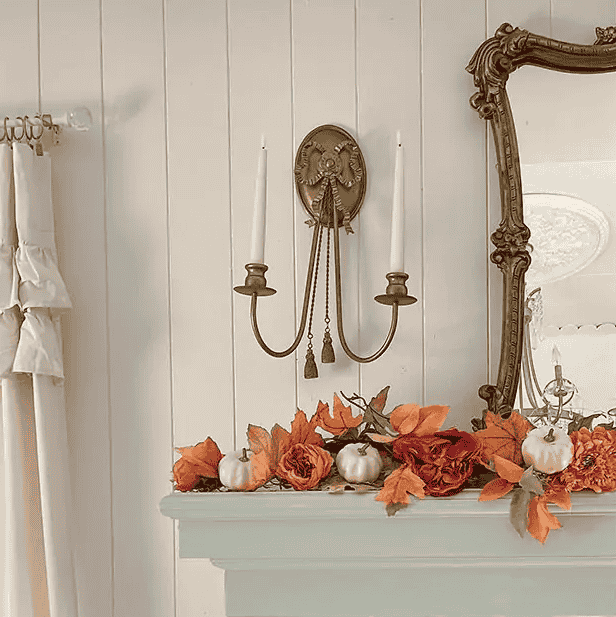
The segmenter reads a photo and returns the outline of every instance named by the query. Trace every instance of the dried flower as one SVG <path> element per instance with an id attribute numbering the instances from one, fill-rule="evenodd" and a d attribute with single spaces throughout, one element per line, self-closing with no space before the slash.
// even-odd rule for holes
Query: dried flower
<path id="1" fill-rule="evenodd" d="M 585 489 L 591 489 L 596 492 L 607 492 L 616 490 L 616 431 L 608 430 L 603 427 L 597 427 L 592 432 L 585 428 L 572 432 L 570 436 L 574 447 L 574 453 L 573 460 L 566 469 L 559 473 L 555 479 L 556 483 L 571 491 L 579 491 Z"/>
<path id="2" fill-rule="evenodd" d="M 330 472 L 332 465 L 333 459 L 329 452 L 318 446 L 310 444 L 296 443 L 282 456 L 275 475 L 287 481 L 297 490 L 305 490 L 316 487 Z"/>
<path id="3" fill-rule="evenodd" d="M 425 493 L 434 496 L 452 495 L 462 490 L 463 484 L 472 474 L 474 462 L 477 458 L 480 446 L 471 434 L 455 429 L 451 429 L 429 435 L 418 437 L 411 434 L 399 436 L 393 443 L 395 456 L 409 464 L 413 472 L 426 483 Z"/>

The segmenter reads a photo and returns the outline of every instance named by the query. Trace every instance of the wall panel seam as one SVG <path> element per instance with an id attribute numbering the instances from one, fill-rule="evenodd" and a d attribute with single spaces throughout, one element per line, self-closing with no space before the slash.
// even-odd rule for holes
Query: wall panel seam
<path id="1" fill-rule="evenodd" d="M 419 158 L 420 170 L 419 176 L 420 186 L 420 196 L 421 254 L 421 320 L 422 330 L 421 334 L 422 358 L 421 404 L 426 405 L 427 379 L 427 358 L 426 335 L 426 302 L 425 269 L 426 257 L 425 253 L 426 241 L 425 214 L 424 188 L 425 182 L 424 153 L 424 92 L 423 83 L 424 45 L 423 0 L 419 0 L 419 56 L 418 60 L 419 76 L 419 103 L 420 107 L 419 140 L 420 154 Z"/>
<path id="2" fill-rule="evenodd" d="M 231 364 L 233 395 L 232 408 L 233 440 L 233 449 L 237 449 L 237 425 L 236 408 L 237 392 L 236 367 L 235 326 L 234 322 L 235 316 L 234 304 L 235 300 L 233 292 L 233 277 L 235 269 L 233 246 L 233 227 L 232 188 L 232 180 L 231 171 L 232 167 L 231 128 L 231 65 L 231 54 L 230 47 L 231 43 L 230 28 L 230 11 L 229 0 L 225 0 L 226 51 L 227 75 L 227 121 L 228 143 L 228 189 L 229 227 L 228 231 L 230 252 L 229 285 L 230 305 L 231 354 L 232 360 Z"/>
<path id="3" fill-rule="evenodd" d="M 170 439 L 170 469 L 174 464 L 174 447 L 175 442 L 174 433 L 174 356 L 173 349 L 174 345 L 172 317 L 172 288 L 171 255 L 170 220 L 171 216 L 169 186 L 169 129 L 168 114 L 169 116 L 167 65 L 168 61 L 166 7 L 166 0 L 161 0 L 162 21 L 163 85 L 163 106 L 164 112 L 163 116 L 165 143 L 165 177 L 166 211 L 167 271 L 167 309 L 168 317 L 167 334 L 169 342 L 168 360 L 169 364 L 169 381 Z M 176 617 L 178 613 L 177 590 L 177 574 L 178 566 L 176 557 L 177 553 L 176 547 L 177 541 L 176 524 L 172 528 L 173 570 L 172 584 L 173 612 Z"/>
<path id="4" fill-rule="evenodd" d="M 110 496 L 109 509 L 110 531 L 110 572 L 111 596 L 110 600 L 112 617 L 116 616 L 115 605 L 115 554 L 114 531 L 114 502 L 113 453 L 112 430 L 113 425 L 112 414 L 111 358 L 110 323 L 110 312 L 109 291 L 110 287 L 109 276 L 108 211 L 108 173 L 107 158 L 104 68 L 103 13 L 103 0 L 99 0 L 100 85 L 101 125 L 103 192 L 103 230 L 104 235 L 103 242 L 105 254 L 105 307 L 106 357 L 108 416 L 109 462 L 109 476 Z"/>
<path id="5" fill-rule="evenodd" d="M 291 144 L 292 154 L 295 154 L 296 142 L 295 119 L 295 67 L 293 17 L 294 17 L 293 6 L 293 0 L 289 0 L 289 42 L 290 64 L 290 87 L 291 109 Z M 297 258 L 296 254 L 297 240 L 297 220 L 295 194 L 295 186 L 293 181 L 291 187 L 292 221 L 292 227 L 294 231 L 293 238 L 293 289 L 295 294 L 294 309 L 294 335 L 297 336 L 298 324 L 298 307 L 300 302 L 300 298 L 298 292 L 298 282 L 299 278 Z M 299 390 L 298 371 L 294 370 L 295 409 L 299 409 Z M 296 366 L 299 360 L 297 348 L 293 353 Z"/>

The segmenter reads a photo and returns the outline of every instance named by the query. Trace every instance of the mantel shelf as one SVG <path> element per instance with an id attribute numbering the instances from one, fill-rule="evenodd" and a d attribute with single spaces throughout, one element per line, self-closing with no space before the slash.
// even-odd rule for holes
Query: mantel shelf
<path id="1" fill-rule="evenodd" d="M 179 521 L 179 554 L 185 558 L 208 558 L 225 572 L 228 616 L 279 616 L 388 615 L 461 615 L 461 605 L 468 602 L 473 615 L 616 615 L 616 494 L 573 493 L 571 511 L 549 506 L 563 524 L 561 529 L 551 531 L 544 546 L 527 534 L 521 539 L 508 520 L 510 499 L 506 497 L 492 502 L 477 502 L 479 490 L 467 490 L 453 497 L 414 499 L 409 507 L 388 518 L 383 503 L 374 500 L 376 493 L 276 492 L 174 493 L 163 498 L 160 505 L 161 513 Z M 335 576 L 354 599 L 351 607 L 333 593 L 323 591 Z M 544 613 L 537 603 L 540 590 L 552 589 L 550 608 Z M 399 584 L 397 597 L 383 599 L 385 592 L 378 591 Z M 440 589 L 445 576 L 452 598 L 446 599 Z M 254 593 L 254 589 L 285 589 L 285 593 Z M 409 612 L 411 597 L 417 609 Z M 249 584 L 251 591 L 247 596 L 242 591 Z M 388 611 L 379 613 L 385 600 Z M 586 590 L 580 600 L 580 584 Z M 499 613 L 495 607 L 510 607 Z"/>

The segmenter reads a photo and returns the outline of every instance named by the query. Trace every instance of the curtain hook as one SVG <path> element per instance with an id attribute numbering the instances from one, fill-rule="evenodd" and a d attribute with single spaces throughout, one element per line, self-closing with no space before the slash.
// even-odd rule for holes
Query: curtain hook
<path id="1" fill-rule="evenodd" d="M 18 137 L 20 138 L 15 137 L 16 142 L 17 141 L 21 141 L 25 135 L 26 131 L 25 130 L 25 123 L 23 118 L 21 117 L 16 117 L 16 123 L 18 120 L 22 122 L 21 130 L 22 128 L 22 134 Z M 16 126 L 14 131 L 14 135 L 16 132 L 17 126 Z"/>
<path id="2" fill-rule="evenodd" d="M 29 143 L 32 139 L 32 124 L 28 116 L 26 114 L 23 119 L 24 123 L 24 127 L 25 137 Z"/>
<path id="3" fill-rule="evenodd" d="M 5 116 L 4 121 L 4 131 L 7 141 L 12 144 L 14 137 L 14 128 L 7 125 L 9 118 Z M 9 132 L 9 128 L 10 130 L 11 128 L 10 133 Z"/>
<path id="4" fill-rule="evenodd" d="M 31 121 L 31 134 L 29 138 L 34 140 L 37 141 L 41 139 L 44 133 L 44 128 L 40 115 L 36 114 L 35 119 L 41 122 L 41 124 L 38 124 Z M 40 132 L 39 135 L 35 135 L 34 128 L 36 127 L 40 128 Z"/>

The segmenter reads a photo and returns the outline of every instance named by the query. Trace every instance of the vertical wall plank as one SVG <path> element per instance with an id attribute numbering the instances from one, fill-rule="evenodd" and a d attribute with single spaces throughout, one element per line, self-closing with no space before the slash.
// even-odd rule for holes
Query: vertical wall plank
<path id="1" fill-rule="evenodd" d="M 476 391 L 487 379 L 486 351 L 487 339 L 485 208 L 485 134 L 467 102 L 473 91 L 473 83 L 463 69 L 485 35 L 485 7 L 483 1 L 464 2 L 464 9 L 444 11 L 441 3 L 431 0 L 423 2 L 423 102 L 425 265 L 424 275 L 426 346 L 426 404 L 448 404 L 453 407 L 445 424 L 468 428 L 469 418 L 483 407 Z M 445 30 L 448 34 L 446 46 L 442 41 Z"/>
<path id="2" fill-rule="evenodd" d="M 93 127 L 86 133 L 63 131 L 60 145 L 52 150 L 52 183 L 60 267 L 74 306 L 63 318 L 67 423 L 72 471 L 74 518 L 75 563 L 80 612 L 84 615 L 112 614 L 112 560 L 107 341 L 105 227 L 102 124 L 101 119 L 100 26 L 98 1 L 89 0 L 70 7 L 58 0 L 40 2 L 41 90 L 42 111 L 58 115 L 77 106 L 87 106 L 93 115 Z"/>
<path id="3" fill-rule="evenodd" d="M 246 274 L 244 265 L 250 261 L 252 221 L 257 166 L 262 136 L 265 136 L 267 151 L 267 214 L 265 250 L 265 262 L 269 267 L 266 277 L 269 285 L 279 292 L 273 296 L 260 298 L 258 304 L 258 324 L 266 344 L 277 351 L 285 349 L 292 343 L 296 331 L 293 269 L 294 259 L 293 232 L 293 157 L 291 137 L 292 116 L 290 24 L 289 3 L 285 0 L 234 0 L 229 3 L 229 36 L 231 156 L 231 188 L 234 285 L 243 285 Z M 277 422 L 284 426 L 295 412 L 296 392 L 293 355 L 280 359 L 269 356 L 259 347 L 252 333 L 249 314 L 250 297 L 233 294 L 236 388 L 236 439 L 238 448 L 246 444 L 246 430 L 249 422 L 270 429 Z"/>
<path id="4" fill-rule="evenodd" d="M 295 150 L 308 132 L 319 125 L 332 124 L 340 126 L 357 137 L 355 5 L 353 0 L 342 0 L 333 3 L 326 0 L 293 0 L 292 8 L 293 50 L 294 134 Z M 332 364 L 321 365 L 320 357 L 323 334 L 324 300 L 324 286 L 321 285 L 314 312 L 314 343 L 319 372 L 319 379 L 305 380 L 303 375 L 306 346 L 304 341 L 298 350 L 297 375 L 299 387 L 299 406 L 310 416 L 315 410 L 319 400 L 327 401 L 332 405 L 333 393 L 343 391 L 347 394 L 359 391 L 359 366 L 347 358 L 338 341 L 336 327 L 331 328 L 337 362 Z M 344 312 L 344 331 L 348 344 L 354 352 L 358 352 L 358 255 L 361 231 L 361 215 L 351 223 L 356 233 L 348 236 L 341 229 L 340 238 L 342 289 Z M 299 200 L 295 198 L 296 210 L 296 232 L 297 297 L 301 301 L 312 236 L 304 222 L 308 219 Z M 331 317 L 335 325 L 335 302 L 331 302 Z M 324 267 L 319 278 L 324 283 Z"/>
<path id="5" fill-rule="evenodd" d="M 419 298 L 422 286 L 422 229 L 420 160 L 421 150 L 420 47 L 420 2 L 362 0 L 358 5 L 358 98 L 359 138 L 368 168 L 368 188 L 362 215 L 359 262 L 360 280 L 359 300 L 361 311 L 359 334 L 362 355 L 368 355 L 377 350 L 389 328 L 390 309 L 374 302 L 375 295 L 384 293 L 387 281 L 384 275 L 390 271 L 390 236 L 393 193 L 396 132 L 400 129 L 404 146 L 405 226 L 405 269 L 409 276 L 408 282 L 409 294 Z M 391 385 L 388 409 L 402 402 L 422 402 L 423 371 L 422 346 L 422 301 L 414 305 L 400 308 L 398 328 L 392 345 L 381 359 L 361 366 L 361 389 L 366 397 L 374 396 L 384 385 Z"/>
<path id="6" fill-rule="evenodd" d="M 173 579 L 173 524 L 162 517 L 158 510 L 159 497 L 170 490 L 171 444 L 170 358 L 168 297 L 168 252 L 164 74 L 162 4 L 157 0 L 128 4 L 115 0 L 105 0 L 102 11 L 103 75 L 108 210 L 107 214 L 109 302 L 109 343 L 111 375 L 112 490 L 114 553 L 114 609 L 116 615 L 165 616 L 174 614 Z"/>
<path id="7" fill-rule="evenodd" d="M 38 13 L 36 0 L 26 0 L 22 2 L 3 6 L 2 17 L 3 27 L 7 30 L 0 39 L 0 50 L 5 60 L 0 65 L 0 77 L 5 85 L 0 112 L 2 118 L 34 113 L 38 112 L 39 98 L 38 67 L 38 37 L 37 33 Z M 36 570 L 35 575 L 41 584 L 38 588 L 42 593 L 46 589 L 43 551 L 42 546 L 42 525 L 39 513 L 38 520 L 32 522 L 36 527 L 32 528 L 31 545 Z M 2 504 L 0 511 L 0 524 L 2 531 L 0 538 L 0 553 L 4 570 L 5 541 L 4 474 L 4 450 L 0 462 L 0 497 Z M 35 443 L 34 430 L 34 413 L 28 418 L 24 418 L 22 424 L 25 429 L 24 439 L 29 443 Z M 37 597 L 34 608 L 36 617 L 44 617 L 49 609 L 46 598 Z M 26 472 L 38 481 L 36 454 L 35 450 L 28 454 L 34 466 Z M 37 487 L 33 486 L 30 495 L 36 505 L 35 509 L 40 512 L 40 501 Z M 3 571 L 0 582 L 3 599 L 5 579 Z M 3 601 L 0 610 L 5 610 Z M 0 447 L 3 449 L 3 438 Z"/>
<path id="8" fill-rule="evenodd" d="M 229 182 L 229 162 L 226 8 L 224 2 L 210 1 L 198 4 L 185 0 L 166 3 L 166 68 L 169 190 L 171 329 L 173 384 L 173 422 L 175 447 L 191 445 L 211 435 L 224 453 L 233 448 L 233 415 L 234 403 Z M 176 556 L 177 616 L 224 614 L 224 571 L 213 567 L 208 560 L 179 560 Z"/>

